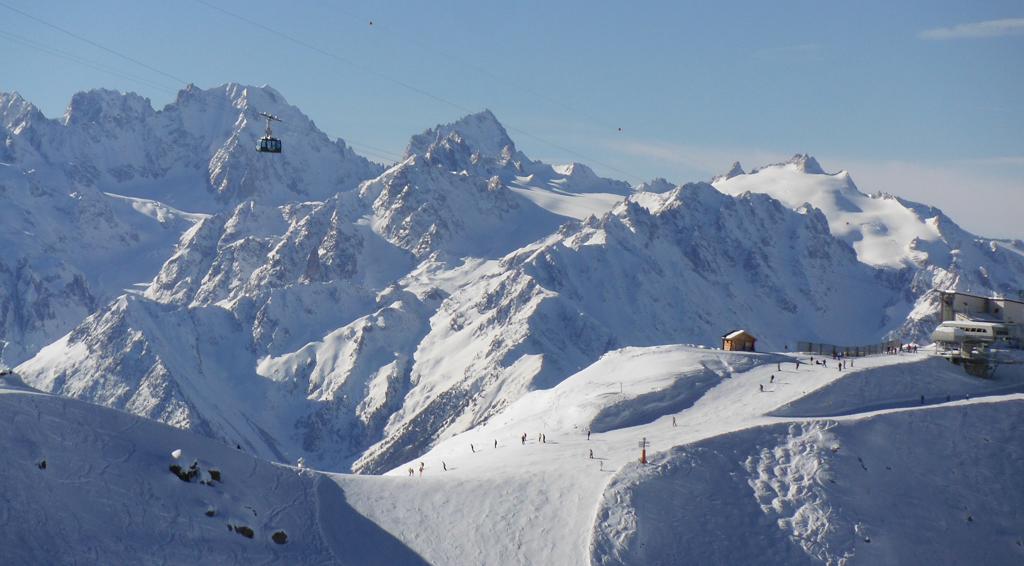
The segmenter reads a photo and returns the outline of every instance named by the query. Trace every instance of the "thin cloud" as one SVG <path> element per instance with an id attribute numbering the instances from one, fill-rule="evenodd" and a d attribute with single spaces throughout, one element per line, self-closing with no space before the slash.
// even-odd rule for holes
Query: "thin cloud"
<path id="1" fill-rule="evenodd" d="M 1009 18 L 961 24 L 950 27 L 932 29 L 923 31 L 918 34 L 919 39 L 934 40 L 968 39 L 973 38 L 986 38 L 1013 35 L 1024 34 L 1024 18 Z"/>

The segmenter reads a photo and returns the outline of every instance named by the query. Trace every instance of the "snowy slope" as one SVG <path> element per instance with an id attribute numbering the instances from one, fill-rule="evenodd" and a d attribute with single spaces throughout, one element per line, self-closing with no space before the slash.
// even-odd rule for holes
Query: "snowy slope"
<path id="1" fill-rule="evenodd" d="M 981 397 L 985 383 L 965 388 L 960 372 L 920 355 L 861 358 L 847 371 L 805 363 L 798 369 L 788 355 L 730 353 L 675 346 L 616 350 L 553 388 L 524 395 L 485 424 L 448 439 L 383 476 L 320 475 L 262 462 L 237 449 L 118 412 L 32 391 L 1 377 L 0 403 L 12 422 L 2 433 L 12 456 L 0 479 L 10 487 L 0 517 L 20 517 L 0 538 L 16 562 L 55 562 L 67 556 L 89 556 L 93 562 L 130 562 L 142 554 L 155 563 L 211 557 L 221 563 L 261 561 L 355 564 L 585 564 L 715 562 L 858 564 L 937 562 L 1011 564 L 1024 555 L 1019 528 L 1023 492 L 1015 478 L 1024 454 L 1014 426 L 1024 416 L 1024 395 Z M 874 377 L 880 397 L 894 381 L 891 371 L 912 379 L 930 378 L 933 392 L 950 385 L 972 393 L 971 401 L 894 404 L 884 411 L 822 420 L 768 416 L 813 392 L 820 407 L 842 399 L 834 388 L 849 379 Z M 210 486 L 183 482 L 169 473 L 170 452 L 179 448 L 203 470 L 220 469 L 223 480 Z M 650 440 L 649 465 L 636 464 L 638 438 Z M 226 527 L 229 523 L 254 529 L 252 540 Z M 278 546 L 268 538 L 278 530 L 288 533 L 288 543 Z"/>
<path id="2" fill-rule="evenodd" d="M 598 517 L 592 554 L 594 564 L 746 563 L 790 564 L 1013 564 L 1024 558 L 1019 529 L 1024 493 L 1011 477 L 1024 458 L 1024 447 L 1012 431 L 1022 415 L 1023 400 L 1002 403 L 971 405 L 880 415 L 850 422 L 818 421 L 765 426 L 673 449 L 653 459 L 651 467 L 628 466 L 610 482 Z"/>
<path id="3" fill-rule="evenodd" d="M 413 551 L 349 506 L 344 492 L 326 476 L 261 461 L 235 448 L 132 415 L 34 391 L 8 376 L 0 378 L 0 407 L 8 421 L 0 433 L 0 441 L 5 448 L 5 464 L 0 470 L 0 481 L 4 486 L 0 511 L 0 542 L 4 564 L 83 563 L 127 564 L 206 563 L 229 564 L 275 563 L 386 564 L 424 564 Z M 182 481 L 168 469 L 175 463 L 186 470 L 196 461 L 199 473 L 192 481 Z M 210 472 L 219 472 L 219 481 Z"/>
<path id="4" fill-rule="evenodd" d="M 803 363 L 798 370 L 789 357 L 734 353 L 670 346 L 616 350 L 549 390 L 532 392 L 501 411 L 484 424 L 445 440 L 384 476 L 403 478 L 424 463 L 423 477 L 406 478 L 408 487 L 349 488 L 351 503 L 433 563 L 460 564 L 466 556 L 479 557 L 478 563 L 652 564 L 753 562 L 766 564 L 837 563 L 858 536 L 869 536 L 879 548 L 854 547 L 848 564 L 907 563 L 927 540 L 926 564 L 941 550 L 958 563 L 1009 564 L 1022 555 L 1019 502 L 1024 494 L 1012 472 L 1024 459 L 1024 447 L 1011 430 L 1024 413 L 1024 395 L 980 398 L 991 385 L 973 379 L 967 388 L 960 370 L 922 355 L 861 358 L 845 371 Z M 876 382 L 875 394 L 893 401 L 885 411 L 820 420 L 769 417 L 774 410 L 814 392 L 820 407 L 843 401 L 834 387 L 857 377 Z M 913 380 L 931 378 L 926 391 L 969 390 L 973 399 L 899 404 L 902 394 L 894 374 Z M 986 541 L 987 545 L 947 544 L 935 536 L 939 528 Z M 649 466 L 637 465 L 640 438 L 649 440 Z M 431 510 L 432 521 L 403 511 L 406 507 Z M 345 478 L 342 485 L 355 486 L 376 478 Z M 822 440 L 832 438 L 841 446 L 835 456 Z M 920 482 L 921 469 L 937 469 L 935 477 Z M 889 497 L 905 503 L 892 512 Z M 397 499 L 406 504 L 396 509 L 388 503 Z M 964 438 L 949 429 L 964 426 Z M 939 517 L 939 526 L 920 517 Z"/>

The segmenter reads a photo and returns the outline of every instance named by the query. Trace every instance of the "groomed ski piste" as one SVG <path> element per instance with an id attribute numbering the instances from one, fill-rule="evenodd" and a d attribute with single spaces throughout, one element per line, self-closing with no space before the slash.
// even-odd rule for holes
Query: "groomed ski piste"
<path id="1" fill-rule="evenodd" d="M 34 391 L 12 375 L 0 378 L 0 407 L 7 425 L 0 430 L 6 458 L 0 472 L 0 544 L 4 564 L 162 564 L 183 561 L 216 564 L 937 564 L 1019 564 L 1024 562 L 1024 450 L 1024 374 L 1009 366 L 993 380 L 976 379 L 927 352 L 857 358 L 844 371 L 829 357 L 826 366 L 811 364 L 808 355 L 738 353 L 677 345 L 616 350 L 551 389 L 530 392 L 475 427 L 438 443 L 433 449 L 381 476 L 335 474 L 265 462 L 231 446 L 118 411 Z M 186 474 L 195 461 L 196 473 L 187 482 L 169 470 L 175 464 Z M 648 440 L 647 464 L 639 463 L 641 438 Z"/>

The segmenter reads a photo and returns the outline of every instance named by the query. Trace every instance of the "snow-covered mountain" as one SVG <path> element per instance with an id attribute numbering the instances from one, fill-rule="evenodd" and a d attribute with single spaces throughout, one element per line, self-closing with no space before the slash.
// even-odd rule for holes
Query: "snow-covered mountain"
<path id="1" fill-rule="evenodd" d="M 746 174 L 737 162 L 728 174 L 716 177 L 713 183 L 718 190 L 733 195 L 754 192 L 769 194 L 792 208 L 810 205 L 822 211 L 827 219 L 832 233 L 852 245 L 861 261 L 883 269 L 904 292 L 907 300 L 917 303 L 901 332 L 904 336 L 914 339 L 925 338 L 936 323 L 938 304 L 934 289 L 953 289 L 985 295 L 996 295 L 1017 298 L 1024 290 L 1024 246 L 1019 242 L 991 239 L 974 235 L 963 229 L 939 209 L 879 191 L 871 194 L 861 193 L 848 172 L 826 173 L 813 157 L 797 154 L 789 161 L 756 169 Z"/>
<path id="2" fill-rule="evenodd" d="M 141 296 L 124 296 L 84 320 L 79 327 L 21 366 L 34 384 L 68 395 L 85 398 L 241 444 L 271 459 L 292 460 L 300 455 L 325 466 L 343 468 L 367 446 L 380 439 L 383 426 L 406 394 L 413 355 L 454 272 L 472 273 L 500 257 L 550 233 L 569 218 L 535 203 L 527 195 L 550 188 L 524 186 L 513 192 L 495 173 L 501 166 L 484 164 L 475 138 L 458 133 L 487 125 L 494 131 L 504 131 L 488 111 L 447 126 L 448 132 L 354 191 L 340 191 L 323 200 L 276 205 L 273 199 L 253 198 L 199 220 L 181 236 L 180 243 Z M 571 167 L 560 176 L 548 165 L 548 178 L 570 187 L 582 170 Z M 472 155 L 489 176 L 479 176 L 461 168 Z M 626 186 L 592 177 L 588 186 Z M 544 167 L 515 151 L 520 160 L 536 170 Z"/>
<path id="3" fill-rule="evenodd" d="M 158 112 L 143 97 L 99 89 L 74 95 L 62 119 L 50 120 L 20 95 L 0 93 L 0 213 L 4 252 L 0 259 L 0 276 L 5 281 L 0 296 L 0 351 L 0 363 L 18 363 L 73 328 L 81 319 L 134 285 L 147 283 L 167 259 L 181 234 L 203 215 L 227 209 L 246 199 L 269 205 L 326 198 L 378 174 L 382 168 L 357 155 L 340 140 L 331 141 L 304 115 L 271 88 L 230 84 L 204 91 L 191 86 L 180 92 L 177 100 Z M 283 117 L 278 131 L 289 140 L 289 160 L 268 159 L 251 151 L 262 132 L 258 111 L 268 111 Z"/>
<path id="4" fill-rule="evenodd" d="M 92 185 L 72 182 L 58 172 L 47 170 L 26 170 L 0 162 L 0 268 L 0 364 L 14 364 L 30 357 L 44 346 L 69 331 L 85 317 L 134 284 L 148 281 L 171 253 L 181 233 L 203 215 L 184 213 L 158 202 L 126 197 L 113 198 L 100 192 Z"/>
<path id="5" fill-rule="evenodd" d="M 157 112 L 142 98 L 103 91 L 76 96 L 63 121 L 48 120 L 17 96 L 4 97 L 5 163 L 0 169 L 18 220 L 29 219 L 48 230 L 13 224 L 3 233 L 14 253 L 0 258 L 18 282 L 2 300 L 6 346 L 24 379 L 41 389 L 114 407 L 243 446 L 261 457 L 285 462 L 301 457 L 320 467 L 380 473 L 454 435 L 478 426 L 532 391 L 552 388 L 614 348 L 679 343 L 717 345 L 720 334 L 742 326 L 759 336 L 761 347 L 779 349 L 801 340 L 870 344 L 891 333 L 920 337 L 937 309 L 929 292 L 936 285 L 1005 293 L 1024 278 L 1024 245 L 970 236 L 937 210 L 893 198 L 861 194 L 846 174 L 827 175 L 810 156 L 746 173 L 738 164 L 714 182 L 677 186 L 660 179 L 636 188 L 601 177 L 582 164 L 552 165 L 532 160 L 519 150 L 491 111 L 483 111 L 412 137 L 403 159 L 385 170 L 357 156 L 340 140 L 332 141 L 272 89 L 228 85 L 209 90 L 187 89 L 168 107 Z M 252 148 L 262 130 L 256 111 L 278 113 L 285 153 L 258 156 Z M 132 271 L 113 275 L 107 260 L 135 257 Z M 122 289 L 142 281 L 144 290 L 118 296 Z"/>
<path id="6" fill-rule="evenodd" d="M 483 422 L 494 413 L 531 390 L 549 388 L 612 349 L 624 346 L 688 342 L 714 344 L 726 330 L 743 327 L 762 337 L 766 348 L 782 349 L 788 336 L 804 335 L 810 340 L 836 339 L 847 343 L 867 343 L 902 322 L 902 317 L 888 318 L 887 312 L 906 312 L 909 307 L 867 266 L 858 262 L 851 248 L 830 235 L 824 215 L 812 208 L 793 212 L 765 194 L 729 197 L 700 182 L 652 198 L 628 199 L 602 218 L 568 226 L 549 238 L 504 257 L 498 271 L 460 289 L 442 304 L 416 354 L 411 380 L 414 385 L 403 406 L 389 422 L 386 440 L 369 451 L 359 468 L 378 472 L 428 447 L 433 441 Z"/>
<path id="7" fill-rule="evenodd" d="M 232 83 L 205 90 L 190 86 L 180 91 L 176 100 L 161 110 L 154 110 L 147 98 L 101 89 L 75 94 L 62 118 L 50 120 L 17 94 L 0 94 L 5 141 L 2 161 L 24 169 L 61 171 L 73 182 L 95 186 L 101 191 L 156 200 L 186 211 L 212 212 L 250 198 L 269 204 L 322 199 L 380 173 L 380 167 L 359 156 L 340 140 L 330 140 L 312 121 L 270 87 L 252 87 Z M 276 134 L 287 141 L 290 152 L 287 160 L 255 153 L 253 149 L 265 126 L 258 112 L 270 112 L 283 120 L 275 125 Z"/>

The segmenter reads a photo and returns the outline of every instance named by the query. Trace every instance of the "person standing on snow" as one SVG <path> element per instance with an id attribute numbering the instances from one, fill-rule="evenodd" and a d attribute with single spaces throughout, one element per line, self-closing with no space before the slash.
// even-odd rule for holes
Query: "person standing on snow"
<path id="1" fill-rule="evenodd" d="M 423 462 L 420 462 L 419 470 L 419 474 L 421 478 L 425 467 L 425 466 Z"/>
<path id="2" fill-rule="evenodd" d="M 498 446 L 498 442 L 496 438 L 494 441 L 494 448 L 495 450 Z"/>
<path id="3" fill-rule="evenodd" d="M 763 384 L 759 384 L 759 386 L 760 392 L 764 392 L 764 389 Z"/>
<path id="4" fill-rule="evenodd" d="M 770 377 L 770 383 L 772 383 L 773 385 L 775 377 L 773 373 Z"/>
<path id="5" fill-rule="evenodd" d="M 443 471 L 447 471 L 446 463 L 443 461 L 442 460 L 442 465 Z"/>
<path id="6" fill-rule="evenodd" d="M 589 451 L 589 458 L 592 459 L 594 458 L 593 454 L 593 450 L 591 448 Z"/>
<path id="7" fill-rule="evenodd" d="M 587 439 L 589 442 L 591 435 L 591 430 L 588 426 L 587 431 Z"/>
<path id="8" fill-rule="evenodd" d="M 475 449 L 472 443 L 470 443 L 471 452 L 474 453 L 475 453 Z"/>

